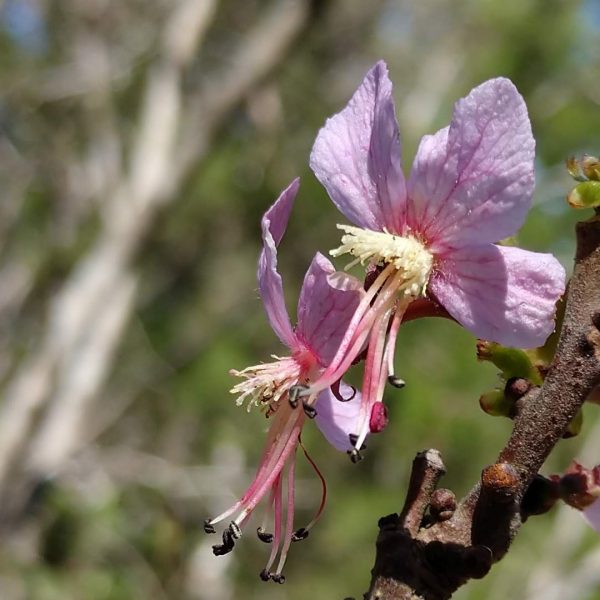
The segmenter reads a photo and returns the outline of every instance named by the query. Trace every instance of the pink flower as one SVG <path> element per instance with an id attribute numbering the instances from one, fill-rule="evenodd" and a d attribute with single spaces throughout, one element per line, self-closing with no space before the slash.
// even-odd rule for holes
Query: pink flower
<path id="1" fill-rule="evenodd" d="M 254 366 L 231 373 L 243 379 L 231 391 L 238 396 L 237 404 L 257 405 L 272 421 L 265 449 L 254 480 L 239 501 L 220 515 L 205 522 L 205 532 L 215 533 L 214 525 L 233 516 L 223 535 L 223 543 L 212 547 L 218 556 L 231 551 L 244 526 L 261 500 L 266 497 L 273 520 L 273 534 L 265 532 L 266 521 L 257 531 L 260 539 L 272 544 L 272 551 L 260 578 L 283 583 L 282 571 L 291 542 L 305 538 L 322 512 L 326 496 L 325 481 L 301 443 L 300 436 L 306 417 L 313 418 L 330 443 L 339 450 L 351 449 L 350 433 L 360 409 L 360 395 L 351 387 L 338 381 L 320 392 L 317 400 L 318 412 L 311 404 L 299 409 L 297 399 L 289 391 L 310 385 L 318 379 L 335 353 L 364 292 L 359 281 L 352 277 L 336 272 L 329 260 L 319 253 L 315 256 L 305 276 L 298 303 L 296 328 L 292 328 L 285 304 L 281 277 L 277 270 L 277 247 L 283 237 L 300 181 L 295 179 L 262 218 L 263 249 L 260 256 L 258 270 L 259 290 L 272 328 L 291 354 L 282 358 L 274 356 L 275 361 Z M 322 498 L 315 518 L 305 527 L 294 529 L 295 454 L 298 443 L 323 484 Z M 276 570 L 271 570 L 279 554 Z M 286 494 L 283 489 L 286 470 Z"/>
<path id="2" fill-rule="evenodd" d="M 349 253 L 376 273 L 373 281 L 355 313 L 338 350 L 319 380 L 303 392 L 311 405 L 319 391 L 339 378 L 368 342 L 361 412 L 356 428 L 355 459 L 379 406 L 387 378 L 396 383 L 393 366 L 395 341 L 401 321 L 410 304 L 427 298 L 442 306 L 456 320 L 476 336 L 510 346 L 529 348 L 541 345 L 554 328 L 555 305 L 565 288 L 565 271 L 553 256 L 494 244 L 515 233 L 522 224 L 530 206 L 534 185 L 534 141 L 524 101 L 510 80 L 498 77 L 482 84 L 456 103 L 450 126 L 422 139 L 407 182 L 401 170 L 401 145 L 386 65 L 380 61 L 370 70 L 344 110 L 328 120 L 318 135 L 311 154 L 311 167 L 337 207 L 356 226 L 338 225 L 344 234 L 333 256 Z"/>

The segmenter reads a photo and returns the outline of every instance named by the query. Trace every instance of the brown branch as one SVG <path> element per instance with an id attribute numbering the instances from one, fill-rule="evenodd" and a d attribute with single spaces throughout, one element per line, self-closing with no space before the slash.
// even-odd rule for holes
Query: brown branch
<path id="1" fill-rule="evenodd" d="M 525 517 L 521 503 L 526 491 L 551 451 L 561 438 L 589 394 L 600 382 L 600 217 L 577 224 L 577 247 L 574 272 L 570 282 L 564 320 L 554 361 L 541 388 L 535 388 L 519 400 L 512 433 L 496 464 L 483 468 L 481 480 L 459 504 L 454 512 L 439 510 L 440 497 L 450 498 L 446 490 L 433 491 L 445 469 L 436 450 L 420 453 L 415 459 L 405 506 L 400 517 L 394 515 L 381 519 L 370 589 L 364 597 L 369 600 L 445 600 L 470 579 L 484 577 L 493 564 L 504 556 Z"/>

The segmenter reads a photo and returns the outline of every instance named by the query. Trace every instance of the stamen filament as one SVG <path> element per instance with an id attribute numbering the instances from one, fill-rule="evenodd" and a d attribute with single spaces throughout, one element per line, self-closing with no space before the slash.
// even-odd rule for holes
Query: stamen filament
<path id="1" fill-rule="evenodd" d="M 274 537 L 270 555 L 264 571 L 269 574 L 278 552 L 281 539 L 282 521 L 282 502 L 281 479 L 281 473 L 279 473 L 275 479 L 274 486 Z"/>
<path id="2" fill-rule="evenodd" d="M 321 501 L 315 515 L 308 525 L 302 528 L 307 533 L 315 525 L 321 516 L 326 504 L 327 496 L 327 488 L 325 479 L 313 459 L 311 457 L 300 439 L 299 444 L 303 451 L 305 457 L 310 464 L 320 480 L 322 489 Z"/>
<path id="3" fill-rule="evenodd" d="M 288 485 L 287 494 L 287 504 L 286 527 L 285 535 L 278 565 L 276 570 L 275 577 L 281 582 L 281 573 L 285 564 L 287 556 L 292 540 L 294 529 L 293 523 L 294 519 L 295 483 L 295 456 L 291 455 L 288 469 L 287 480 Z"/>

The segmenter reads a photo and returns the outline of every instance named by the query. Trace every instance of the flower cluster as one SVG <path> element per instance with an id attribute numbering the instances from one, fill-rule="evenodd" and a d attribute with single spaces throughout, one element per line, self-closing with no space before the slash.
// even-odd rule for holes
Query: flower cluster
<path id="1" fill-rule="evenodd" d="M 360 262 L 366 269 L 364 284 L 346 274 L 339 273 L 323 255 L 316 254 L 306 274 L 299 299 L 297 325 L 293 329 L 284 302 L 282 281 L 277 269 L 277 247 L 283 235 L 299 185 L 296 179 L 265 214 L 262 222 L 263 246 L 258 269 L 259 290 L 272 328 L 289 351 L 289 356 L 231 373 L 242 379 L 232 390 L 240 404 L 260 406 L 272 420 L 267 443 L 253 483 L 237 503 L 221 515 L 205 522 L 206 532 L 214 532 L 216 523 L 231 519 L 214 554 L 230 552 L 258 503 L 266 497 L 274 533 L 267 532 L 266 523 L 257 529 L 259 537 L 273 545 L 262 579 L 283 582 L 282 570 L 291 542 L 305 537 L 314 522 L 298 529 L 294 525 L 294 460 L 300 437 L 305 420 L 312 417 L 331 444 L 357 461 L 368 434 L 382 431 L 388 422 L 383 397 L 386 381 L 400 388 L 405 383 L 395 374 L 394 356 L 400 324 L 416 315 L 445 314 L 480 338 L 522 348 L 541 346 L 554 327 L 555 306 L 565 287 L 565 271 L 553 256 L 496 244 L 516 232 L 524 220 L 531 203 L 534 184 L 534 139 L 523 99 L 510 81 L 501 77 L 484 82 L 456 103 L 450 126 L 422 139 L 408 179 L 402 174 L 400 138 L 386 65 L 380 61 L 371 69 L 345 108 L 327 121 L 317 136 L 310 158 L 310 166 L 341 213 L 352 223 L 337 226 L 343 232 L 340 245 L 330 253 L 333 257 L 351 255 L 350 266 Z M 345 385 L 341 379 L 352 364 L 365 357 L 362 392 Z M 324 486 L 315 521 L 324 507 L 325 482 L 310 458 Z"/>

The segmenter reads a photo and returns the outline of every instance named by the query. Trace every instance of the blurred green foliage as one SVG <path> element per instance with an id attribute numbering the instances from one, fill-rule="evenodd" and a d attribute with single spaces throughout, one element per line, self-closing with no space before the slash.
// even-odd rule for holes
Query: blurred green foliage
<path id="1" fill-rule="evenodd" d="M 201 520 L 226 508 L 246 488 L 263 447 L 265 423 L 260 413 L 235 408 L 228 371 L 260 362 L 282 350 L 267 324 L 255 288 L 260 216 L 295 175 L 302 176 L 300 194 L 280 252 L 280 265 L 291 314 L 306 266 L 317 249 L 324 252 L 337 245 L 339 216 L 306 165 L 311 145 L 326 117 L 341 109 L 369 66 L 379 58 L 387 59 L 394 84 L 407 169 L 421 136 L 447 124 L 454 101 L 489 76 L 508 75 L 526 97 L 537 141 L 538 177 L 535 205 L 517 241 L 528 249 L 554 252 L 568 269 L 574 250 L 573 225 L 581 215 L 567 209 L 564 197 L 572 185 L 563 165 L 565 157 L 600 147 L 600 28 L 598 3 L 569 0 L 445 1 L 390 0 L 376 3 L 316 1 L 313 19 L 281 65 L 230 115 L 206 157 L 156 221 L 135 261 L 141 284 L 135 314 L 124 335 L 101 398 L 128 398 L 121 413 L 91 446 L 95 455 L 78 484 L 78 472 L 53 479 L 38 506 L 9 527 L 13 544 L 0 551 L 0 589 L 6 580 L 7 597 L 40 600 L 231 599 L 324 599 L 361 595 L 368 585 L 379 516 L 400 510 L 413 456 L 428 446 L 441 450 L 448 472 L 442 484 L 462 496 L 476 482 L 482 468 L 494 460 L 510 431 L 510 420 L 491 418 L 478 408 L 479 395 L 500 384 L 495 366 L 476 361 L 475 340 L 455 324 L 441 320 L 410 322 L 399 333 L 397 371 L 407 382 L 406 389 L 386 391 L 391 423 L 384 433 L 370 438 L 367 459 L 356 466 L 334 451 L 309 424 L 302 438 L 328 480 L 329 503 L 322 520 L 304 543 L 294 545 L 286 566 L 286 586 L 265 585 L 257 577 L 268 556 L 263 545 L 248 534 L 225 560 L 212 557 L 202 533 Z M 57 156 L 79 152 L 94 131 L 82 126 L 76 96 L 40 102 L 22 81 L 47 73 L 69 57 L 62 31 L 76 26 L 74 8 L 40 2 L 42 49 L 33 52 L 12 29 L 4 6 L 0 41 L 0 76 L 7 94 L 0 104 L 0 120 L 8 138 L 32 165 L 31 183 L 23 186 L 22 208 L 3 246 L 5 258 L 20 254 L 37 270 L 31 291 L 13 322 L 6 327 L 13 339 L 14 361 L 3 375 L 6 382 L 27 352 L 44 322 L 46 303 L 95 238 L 99 216 L 94 206 L 72 227 L 64 226 L 66 173 L 55 170 Z M 545 597 L 543 589 L 525 592 L 533 560 L 551 563 L 561 543 L 551 514 L 528 521 L 506 559 L 484 580 L 472 583 L 455 596 L 464 600 Z M 227 68 L 229 49 L 267 2 L 222 1 L 193 77 Z M 126 130 L 131 129 L 152 48 L 113 90 L 117 123 Z M 561 443 L 543 472 L 561 471 L 577 453 L 593 428 L 598 407 L 586 407 L 582 435 Z M 310 519 L 319 499 L 319 482 L 299 456 L 298 524 Z M 134 31 L 139 3 L 131 1 L 121 11 L 107 1 L 106 16 L 119 31 Z M 597 541 L 587 532 L 560 561 L 564 579 Z M 80 34 L 109 35 L 111 24 L 86 22 Z M 600 587 L 595 588 L 580 600 L 600 599 Z M 187 476 L 199 482 L 194 489 L 184 486 Z"/>

